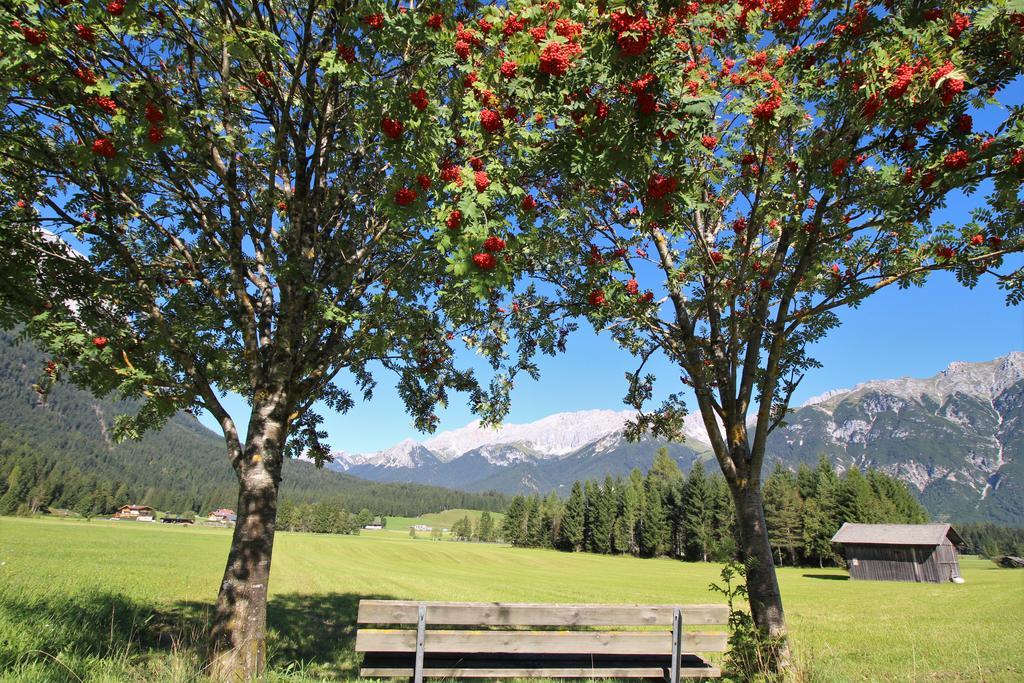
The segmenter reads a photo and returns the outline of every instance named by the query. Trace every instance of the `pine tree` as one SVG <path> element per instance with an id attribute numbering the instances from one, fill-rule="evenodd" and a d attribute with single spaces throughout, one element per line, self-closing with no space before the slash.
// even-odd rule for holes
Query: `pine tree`
<path id="1" fill-rule="evenodd" d="M 711 493 L 702 460 L 697 460 L 685 482 L 683 496 L 685 503 L 683 519 L 685 538 L 685 556 L 691 560 L 707 561 L 713 541 L 714 519 Z"/>
<path id="2" fill-rule="evenodd" d="M 797 469 L 797 484 L 800 495 L 802 499 L 807 500 L 815 496 L 817 492 L 817 477 L 815 471 L 809 468 L 807 464 L 802 462 Z"/>
<path id="3" fill-rule="evenodd" d="M 539 540 L 539 547 L 551 548 L 556 547 L 560 530 L 562 511 L 563 506 L 561 501 L 556 492 L 552 491 L 542 503 L 541 507 L 542 513 L 541 530 L 542 536 Z"/>
<path id="4" fill-rule="evenodd" d="M 583 549 L 584 539 L 585 504 L 583 489 L 578 481 L 573 484 L 568 500 L 565 505 L 560 527 L 560 548 L 569 551 L 579 551 Z"/>
<path id="5" fill-rule="evenodd" d="M 737 525 L 733 502 L 728 485 L 723 477 L 715 476 L 709 479 L 712 505 L 713 533 L 713 539 L 711 547 L 711 555 L 714 560 L 726 562 L 736 558 L 738 553 L 737 530 Z"/>
<path id="6" fill-rule="evenodd" d="M 585 549 L 589 552 L 596 552 L 595 548 L 596 544 L 595 539 L 595 526 L 599 513 L 599 507 L 600 489 L 595 482 L 589 480 L 584 483 L 585 512 L 584 519 L 584 539 L 583 544 Z"/>
<path id="7" fill-rule="evenodd" d="M 645 482 L 641 513 L 639 541 L 641 555 L 651 557 L 663 554 L 666 548 L 668 532 L 666 514 L 658 485 L 649 476 Z"/>
<path id="8" fill-rule="evenodd" d="M 493 535 L 494 535 L 493 522 L 491 515 L 488 511 L 483 511 L 480 517 L 478 528 L 478 537 L 481 542 L 490 542 L 494 540 Z"/>
<path id="9" fill-rule="evenodd" d="M 778 555 L 780 567 L 783 563 L 783 551 L 787 552 L 793 565 L 797 562 L 797 550 L 802 544 L 802 533 L 801 526 L 802 505 L 796 479 L 792 473 L 777 463 L 776 468 L 765 483 L 764 490 L 764 502 L 765 516 L 770 542 Z"/>
<path id="10" fill-rule="evenodd" d="M 16 464 L 7 479 L 6 486 L 6 491 L 0 499 L 0 514 L 7 515 L 14 514 L 21 503 L 25 501 L 27 495 L 30 488 L 30 484 L 26 477 L 22 472 L 20 465 Z"/>
<path id="11" fill-rule="evenodd" d="M 869 523 L 875 523 L 881 520 L 881 507 L 867 480 L 856 467 L 852 467 L 846 471 L 841 481 L 838 500 L 840 522 Z"/>
<path id="12" fill-rule="evenodd" d="M 815 497 L 804 501 L 802 528 L 802 553 L 808 561 L 817 562 L 820 567 L 824 566 L 824 561 L 832 561 L 834 555 L 831 543 L 831 539 L 836 531 L 832 517 Z"/>
<path id="13" fill-rule="evenodd" d="M 678 464 L 670 455 L 667 447 L 661 446 L 656 452 L 651 466 L 647 475 L 661 484 L 666 484 L 683 481 L 684 476 Z"/>
<path id="14" fill-rule="evenodd" d="M 522 494 L 517 494 L 513 499 L 507 512 L 506 513 L 502 527 L 502 535 L 505 541 L 515 546 L 519 546 L 524 543 L 527 519 L 526 501 Z"/>

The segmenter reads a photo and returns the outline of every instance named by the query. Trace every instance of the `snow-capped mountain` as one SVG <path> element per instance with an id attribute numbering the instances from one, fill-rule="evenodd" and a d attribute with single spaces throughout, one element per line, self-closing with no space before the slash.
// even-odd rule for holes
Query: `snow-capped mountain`
<path id="1" fill-rule="evenodd" d="M 540 457 L 553 457 L 564 456 L 597 439 L 621 431 L 626 422 L 634 415 L 633 411 L 588 410 L 576 412 L 558 413 L 530 423 L 520 424 L 507 423 L 496 429 L 483 427 L 477 420 L 461 428 L 440 434 L 424 442 L 424 446 L 450 460 L 485 445 L 508 444 L 520 444 L 535 451 Z"/>
<path id="2" fill-rule="evenodd" d="M 555 414 L 527 424 L 507 423 L 496 429 L 483 427 L 475 421 L 461 428 L 442 433 L 421 443 L 407 440 L 383 451 L 365 454 L 336 453 L 331 468 L 375 481 L 428 483 L 474 491 L 547 491 L 570 485 L 580 477 L 625 474 L 634 467 L 646 468 L 657 447 L 652 442 L 628 443 L 622 434 L 625 423 L 636 415 L 633 411 L 589 410 Z M 686 444 L 668 444 L 672 453 L 686 469 L 709 449 L 707 433 L 698 414 L 686 418 Z"/>
<path id="3" fill-rule="evenodd" d="M 983 364 L 955 362 L 934 377 L 870 381 L 850 389 L 838 389 L 814 398 L 792 412 L 785 425 L 769 437 L 768 458 L 792 467 L 815 461 L 825 454 L 842 467 L 877 467 L 906 480 L 935 514 L 964 519 L 988 519 L 1024 523 L 1024 380 L 1024 353 L 1015 352 Z M 666 444 L 649 440 L 629 444 L 621 434 L 625 423 L 635 415 L 632 411 L 588 410 L 555 414 L 527 424 L 508 423 L 497 429 L 482 428 L 477 421 L 418 443 L 409 439 L 378 453 L 354 455 L 337 452 L 330 467 L 375 481 L 405 481 L 448 486 L 473 491 L 496 490 L 508 492 L 561 490 L 575 480 L 625 474 L 634 467 L 647 468 L 657 448 L 665 446 L 686 471 L 696 459 L 710 457 L 710 441 L 699 413 L 686 416 L 684 443 Z"/>

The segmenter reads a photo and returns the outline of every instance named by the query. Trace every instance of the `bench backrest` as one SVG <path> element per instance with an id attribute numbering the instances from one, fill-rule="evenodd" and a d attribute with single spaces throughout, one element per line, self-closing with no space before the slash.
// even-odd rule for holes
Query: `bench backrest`
<path id="1" fill-rule="evenodd" d="M 361 600 L 358 612 L 358 623 L 370 625 L 418 626 L 421 605 L 425 614 L 425 649 L 437 653 L 553 653 L 651 654 L 670 653 L 674 650 L 671 630 L 677 609 L 683 626 L 681 649 L 688 653 L 725 651 L 728 637 L 724 632 L 711 633 L 686 630 L 686 625 L 721 626 L 728 622 L 728 607 L 724 605 L 605 605 L 595 604 L 573 605 L 519 603 L 433 602 L 378 600 Z M 416 650 L 417 629 L 362 629 L 357 633 L 356 650 L 360 652 L 408 652 Z M 590 627 L 664 627 L 670 630 L 595 630 Z M 437 626 L 490 627 L 486 630 L 438 630 Z M 560 627 L 556 630 L 529 631 L 521 627 Z"/>

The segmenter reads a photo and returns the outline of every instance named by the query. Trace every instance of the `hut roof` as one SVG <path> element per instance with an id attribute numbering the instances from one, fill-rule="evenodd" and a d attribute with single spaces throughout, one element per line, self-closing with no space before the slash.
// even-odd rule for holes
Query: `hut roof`
<path id="1" fill-rule="evenodd" d="M 909 545 L 928 546 L 939 545 L 947 536 L 955 545 L 962 545 L 963 541 L 957 532 L 948 524 L 869 524 L 845 523 L 832 539 L 832 543 L 876 545 Z"/>

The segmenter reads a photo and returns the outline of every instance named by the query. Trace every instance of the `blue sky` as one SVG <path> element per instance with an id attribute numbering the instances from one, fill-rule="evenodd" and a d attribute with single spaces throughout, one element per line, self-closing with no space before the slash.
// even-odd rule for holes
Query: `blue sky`
<path id="1" fill-rule="evenodd" d="M 892 286 L 867 299 L 859 308 L 838 310 L 842 325 L 810 350 L 823 367 L 807 374 L 794 397 L 793 406 L 831 389 L 846 388 L 868 380 L 907 376 L 928 377 L 955 361 L 983 362 L 1024 347 L 1024 307 L 1006 307 L 1004 295 L 988 277 L 971 291 L 961 286 L 950 273 L 935 273 L 924 287 L 900 290 Z M 541 380 L 518 379 L 508 422 L 529 422 L 557 412 L 602 408 L 623 411 L 624 373 L 635 369 L 635 360 L 617 348 L 608 336 L 597 337 L 586 324 L 571 337 L 566 355 L 540 358 Z M 428 439 L 413 427 L 394 388 L 394 378 L 382 373 L 372 403 L 359 403 L 346 415 L 323 413 L 331 449 L 353 453 L 382 450 L 406 438 Z M 973 196 L 951 195 L 947 207 L 936 214 L 936 222 L 947 220 L 961 226 L 969 217 L 970 210 L 982 204 L 989 188 L 984 185 Z M 650 362 L 646 369 L 659 378 L 653 405 L 667 395 L 680 390 L 679 372 L 662 359 Z M 447 409 L 438 412 L 441 431 L 459 428 L 474 419 L 464 396 L 455 396 Z M 1005 114 L 995 108 L 972 109 L 976 131 L 992 130 Z M 245 403 L 235 396 L 225 399 L 229 410 L 244 429 Z M 1004 104 L 1024 104 L 1024 88 L 1008 88 L 1003 94 Z M 1003 271 L 1024 267 L 1024 259 L 1016 258 Z M 204 415 L 203 422 L 219 432 L 213 420 Z"/>
<path id="2" fill-rule="evenodd" d="M 843 325 L 814 347 L 812 354 L 824 367 L 810 372 L 799 388 L 793 405 L 831 389 L 849 387 L 865 380 L 936 374 L 954 360 L 985 361 L 1024 347 L 1024 307 L 1007 307 L 1003 293 L 987 278 L 975 290 L 966 290 L 948 273 L 935 274 L 924 287 L 907 290 L 887 289 L 869 299 L 859 308 L 840 311 Z M 623 373 L 634 368 L 633 359 L 617 348 L 608 336 L 596 337 L 590 327 L 583 327 L 571 337 L 567 354 L 554 358 L 542 358 L 540 381 L 518 380 L 514 393 L 509 422 L 529 422 L 557 412 L 599 408 L 621 410 L 625 386 Z M 324 413 L 328 442 L 335 451 L 362 452 L 386 448 L 405 438 L 428 438 L 415 430 L 393 387 L 393 378 L 381 373 L 374 401 L 359 404 L 345 415 Z M 462 396 L 456 396 L 449 408 L 441 412 L 440 430 L 455 429 L 474 419 Z M 658 396 L 679 390 L 678 373 L 664 360 L 648 366 L 659 377 Z M 229 398 L 228 403 L 237 420 L 246 411 L 243 401 Z M 210 418 L 203 418 L 207 425 L 217 429 Z"/>

